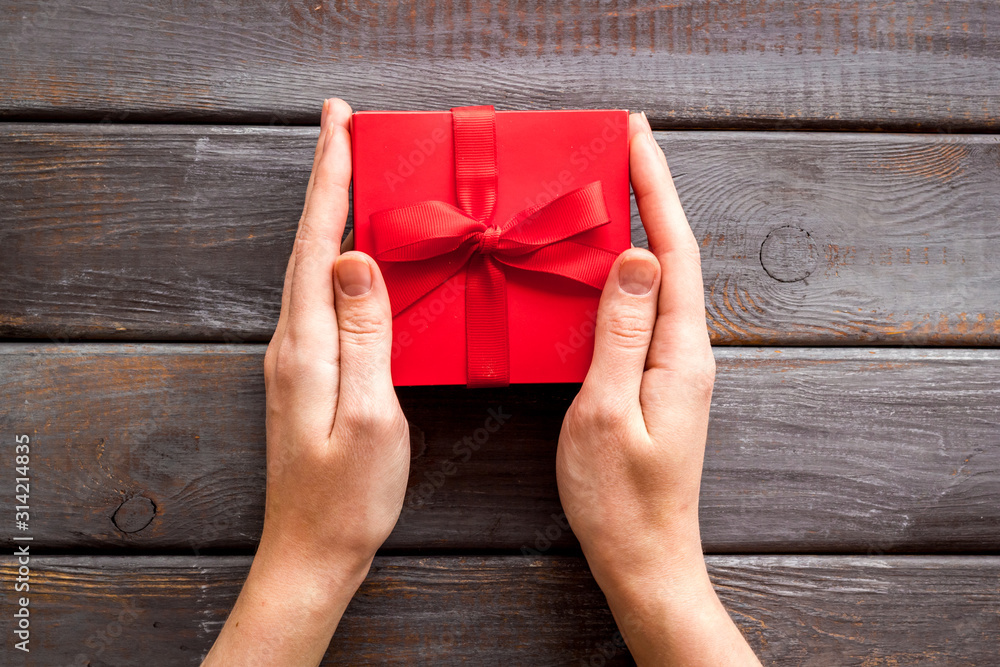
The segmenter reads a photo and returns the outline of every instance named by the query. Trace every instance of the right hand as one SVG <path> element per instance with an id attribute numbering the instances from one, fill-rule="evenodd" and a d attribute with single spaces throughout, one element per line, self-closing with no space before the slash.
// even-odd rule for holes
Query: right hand
<path id="1" fill-rule="evenodd" d="M 557 482 L 566 515 L 635 659 L 642 664 L 722 665 L 759 663 L 721 605 L 709 581 L 702 554 L 698 521 L 698 500 L 715 366 L 706 324 L 699 247 L 685 217 L 664 156 L 656 143 L 644 115 L 632 114 L 629 122 L 631 179 L 650 250 L 635 248 L 625 251 L 612 268 L 599 306 L 592 366 L 562 425 L 557 456 Z"/>

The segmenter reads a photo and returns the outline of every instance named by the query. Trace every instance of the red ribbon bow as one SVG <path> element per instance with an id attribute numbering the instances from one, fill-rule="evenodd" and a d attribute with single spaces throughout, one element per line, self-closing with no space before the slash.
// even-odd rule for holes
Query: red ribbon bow
<path id="1" fill-rule="evenodd" d="M 373 213 L 370 217 L 374 234 L 374 257 L 392 272 L 392 279 L 386 281 L 394 316 L 466 268 L 467 385 L 473 387 L 509 385 L 509 357 L 505 266 L 562 276 L 601 290 L 617 253 L 569 240 L 574 236 L 610 222 L 600 182 L 594 182 L 566 194 L 545 205 L 526 208 L 501 224 L 494 223 L 498 181 L 495 114 L 492 106 L 452 108 L 455 155 L 456 192 L 461 209 L 443 201 L 428 201 Z"/>

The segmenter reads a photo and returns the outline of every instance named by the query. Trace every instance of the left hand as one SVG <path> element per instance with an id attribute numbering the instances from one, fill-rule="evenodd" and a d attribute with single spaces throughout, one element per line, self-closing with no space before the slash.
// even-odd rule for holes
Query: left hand
<path id="1" fill-rule="evenodd" d="M 340 99 L 326 100 L 303 212 L 285 277 L 279 321 L 264 360 L 267 413 L 267 489 L 263 533 L 247 582 L 205 665 L 318 665 L 348 602 L 368 572 L 375 553 L 393 529 L 402 508 L 408 476 L 410 455 L 407 423 L 394 392 L 390 373 L 391 313 L 385 284 L 374 260 L 359 252 L 339 252 L 349 207 L 348 192 L 351 176 L 350 107 Z"/>

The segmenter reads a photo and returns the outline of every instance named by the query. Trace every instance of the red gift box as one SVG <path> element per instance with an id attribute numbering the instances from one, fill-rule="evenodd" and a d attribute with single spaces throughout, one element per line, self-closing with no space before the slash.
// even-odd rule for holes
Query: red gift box
<path id="1" fill-rule="evenodd" d="M 615 257 L 630 246 L 627 112 L 622 110 L 494 111 L 492 107 L 465 107 L 446 112 L 357 112 L 352 120 L 355 247 L 376 259 L 386 281 L 393 310 L 392 375 L 396 386 L 454 384 L 497 387 L 510 383 L 582 382 L 593 352 L 593 332 L 600 292 Z"/>

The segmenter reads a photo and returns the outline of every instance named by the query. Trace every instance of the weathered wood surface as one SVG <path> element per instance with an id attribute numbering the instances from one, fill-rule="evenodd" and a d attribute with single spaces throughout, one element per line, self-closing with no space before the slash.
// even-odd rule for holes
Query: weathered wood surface
<path id="1" fill-rule="evenodd" d="M 188 120 L 276 124 L 317 122 L 321 98 L 339 94 L 361 108 L 432 109 L 491 102 L 506 108 L 619 107 L 645 109 L 658 127 L 876 128 L 902 130 L 982 130 L 1000 127 L 1000 8 L 993 0 L 864 2 L 780 0 L 725 2 L 698 0 L 667 4 L 647 0 L 475 2 L 402 2 L 295 0 L 188 2 L 131 2 L 126 12 L 113 0 L 87 2 L 4 0 L 0 8 L 0 111 L 6 117 L 113 121 Z"/>
<path id="2" fill-rule="evenodd" d="M 1000 559 L 993 557 L 915 557 L 709 556 L 709 570 L 725 605 L 765 665 L 994 665 L 1000 633 Z M 381 557 L 349 607 L 323 664 L 423 664 L 530 665 L 631 664 L 604 600 L 582 559 L 565 557 L 530 558 L 512 557 Z M 221 628 L 250 564 L 247 557 L 103 557 L 35 557 L 31 562 L 32 651 L 29 660 L 9 650 L 4 664 L 196 665 Z M 5 555 L 0 575 L 8 581 L 16 568 Z"/>
<path id="3" fill-rule="evenodd" d="M 1000 552 L 1000 350 L 750 348 L 717 348 L 719 370 L 706 457 L 701 509 L 704 544 L 709 552 L 832 552 L 847 553 Z M 263 345 L 10 344 L 0 345 L 0 431 L 30 434 L 34 443 L 32 508 L 36 545 L 46 548 L 169 551 L 188 554 L 221 549 L 252 550 L 261 527 L 264 486 L 264 396 L 261 372 Z M 563 415 L 576 390 L 573 385 L 538 385 L 474 391 L 458 387 L 403 388 L 399 393 L 413 432 L 412 472 L 402 518 L 386 546 L 396 551 L 419 548 L 560 551 L 578 548 L 561 517 L 554 475 L 555 445 Z M 483 427 L 491 410 L 507 415 L 501 428 L 490 435 Z"/>
<path id="4" fill-rule="evenodd" d="M 715 343 L 725 344 L 822 344 L 1000 345 L 1000 136 L 929 136 L 811 133 L 664 132 L 657 135 L 671 162 L 682 197 L 703 252 L 709 322 Z M 8 124 L 0 127 L 0 244 L 0 335 L 61 340 L 67 338 L 256 341 L 268 340 L 278 313 L 282 276 L 308 178 L 315 128 L 283 128 Z M 636 214 L 632 233 L 637 246 L 646 241 Z"/>

